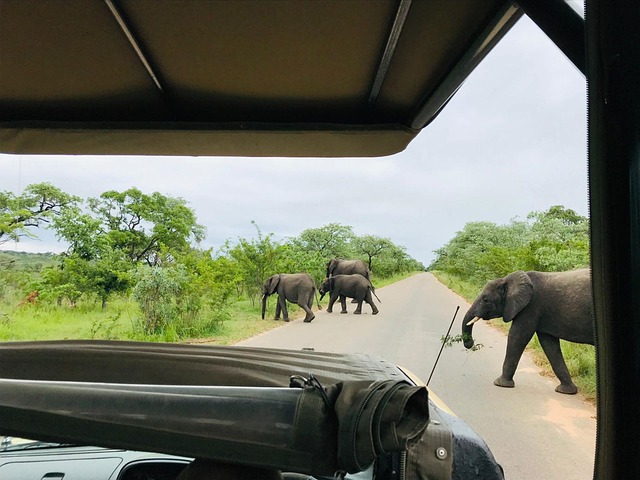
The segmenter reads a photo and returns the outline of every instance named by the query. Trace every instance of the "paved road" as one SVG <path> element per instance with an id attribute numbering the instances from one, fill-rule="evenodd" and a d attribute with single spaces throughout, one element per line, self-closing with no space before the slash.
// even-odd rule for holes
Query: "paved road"
<path id="1" fill-rule="evenodd" d="M 525 354 L 515 377 L 516 389 L 505 389 L 493 386 L 493 379 L 499 375 L 506 345 L 505 335 L 485 323 L 477 322 L 474 329 L 474 338 L 485 347 L 475 352 L 468 352 L 460 345 L 444 349 L 429 386 L 460 417 L 485 439 L 504 469 L 507 480 L 582 480 L 592 478 L 595 438 L 595 409 L 576 396 L 566 396 L 554 392 L 556 379 L 543 377 L 531 359 Z M 315 321 L 306 324 L 298 320 L 239 343 L 245 345 L 296 349 L 311 347 L 319 351 L 340 352 L 363 352 L 381 356 L 410 370 L 426 381 L 429 377 L 441 345 L 440 339 L 446 332 L 456 308 L 461 306 L 452 333 L 459 333 L 462 318 L 469 306 L 466 301 L 441 284 L 430 274 L 424 273 L 375 291 L 381 299 L 380 314 L 373 316 L 369 305 L 363 305 L 363 315 L 341 315 L 336 307 L 333 313 L 317 312 Z M 348 310 L 353 311 L 355 305 L 348 305 Z"/>

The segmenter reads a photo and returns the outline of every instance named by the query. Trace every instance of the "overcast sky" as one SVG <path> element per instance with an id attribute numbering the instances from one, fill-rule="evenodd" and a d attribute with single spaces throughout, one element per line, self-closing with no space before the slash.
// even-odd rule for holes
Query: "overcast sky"
<path id="1" fill-rule="evenodd" d="M 81 198 L 96 197 L 106 190 L 124 190 L 134 186 L 146 193 L 158 192 L 187 200 L 208 232 L 203 247 L 219 247 L 226 240 L 256 237 L 251 220 L 255 220 L 263 233 L 273 233 L 277 240 L 299 235 L 306 228 L 317 228 L 332 222 L 352 226 L 356 235 L 370 234 L 388 238 L 405 247 L 411 256 L 427 265 L 435 258 L 433 252 L 448 242 L 469 221 L 489 221 L 501 224 L 559 204 L 588 215 L 586 161 L 586 102 L 584 77 L 529 19 L 524 16 L 472 74 L 437 119 L 419 135 L 404 152 L 389 157 L 357 159 L 267 159 L 210 157 L 85 157 L 0 155 L 0 189 L 17 193 L 27 185 L 45 181 Z M 58 252 L 64 249 L 51 235 L 36 232 L 41 239 L 4 244 L 0 248 L 21 251 Z"/>

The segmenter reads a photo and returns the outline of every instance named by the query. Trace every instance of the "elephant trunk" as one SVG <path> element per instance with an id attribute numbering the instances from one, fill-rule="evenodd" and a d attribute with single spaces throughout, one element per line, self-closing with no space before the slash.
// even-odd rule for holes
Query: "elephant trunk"
<path id="1" fill-rule="evenodd" d="M 266 294 L 264 294 L 262 298 L 262 317 L 263 321 L 265 319 L 265 315 L 267 299 L 268 295 Z"/>
<path id="2" fill-rule="evenodd" d="M 474 346 L 474 340 L 472 335 L 473 325 L 479 318 L 475 315 L 473 305 L 468 311 L 465 316 L 463 320 L 462 327 L 462 335 L 463 341 L 465 348 L 469 349 Z"/>

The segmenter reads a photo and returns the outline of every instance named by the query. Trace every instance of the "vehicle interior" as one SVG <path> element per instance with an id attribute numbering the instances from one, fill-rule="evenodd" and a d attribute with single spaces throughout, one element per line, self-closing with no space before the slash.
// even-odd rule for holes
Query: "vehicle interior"
<path id="1" fill-rule="evenodd" d="M 597 437 L 594 479 L 640 478 L 637 456 L 640 439 L 640 410 L 635 399 L 640 398 L 640 105 L 640 3 L 623 0 L 586 0 L 584 18 L 565 0 L 353 0 L 187 1 L 93 0 L 44 1 L 0 0 L 0 152 L 15 154 L 218 156 L 287 157 L 377 157 L 400 152 L 435 119 L 473 70 L 524 14 L 530 17 L 585 76 L 588 84 L 588 166 L 591 231 L 591 252 L 598 374 Z M 7 383 L 0 385 L 0 399 L 14 387 Z M 0 434 L 8 427 L 0 414 Z M 37 359 L 48 362 L 45 348 Z"/>

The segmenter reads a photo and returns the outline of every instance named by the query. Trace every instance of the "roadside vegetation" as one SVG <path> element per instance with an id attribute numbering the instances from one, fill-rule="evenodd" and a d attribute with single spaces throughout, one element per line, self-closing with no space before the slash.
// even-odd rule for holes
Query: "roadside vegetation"
<path id="1" fill-rule="evenodd" d="M 504 276 L 516 270 L 565 271 L 589 266 L 589 221 L 572 210 L 559 206 L 554 206 L 544 212 L 533 212 L 523 220 L 513 220 L 504 226 L 488 222 L 471 222 L 443 247 L 435 252 L 437 257 L 429 267 L 439 280 L 471 303 L 487 281 Z M 576 344 L 561 340 L 561 348 L 574 381 L 584 396 L 594 402 L 596 397 L 596 377 L 595 350 L 593 346 Z M 535 334 L 528 347 L 539 365 L 543 367 L 549 376 L 554 376 Z M 507 332 L 511 324 L 498 319 L 489 322 L 496 327 Z"/>
<path id="2" fill-rule="evenodd" d="M 106 191 L 98 197 L 84 200 L 70 195 L 47 183 L 28 185 L 21 195 L 0 191 L 0 244 L 36 236 L 39 229 L 50 229 L 69 248 L 62 254 L 29 254 L 6 251 L 0 252 L 0 341 L 71 339 L 114 339 L 160 341 L 206 341 L 229 344 L 282 324 L 271 320 L 260 320 L 260 299 L 263 282 L 272 274 L 306 272 L 312 275 L 319 286 L 330 258 L 360 258 L 368 264 L 376 287 L 425 268 L 391 240 L 373 235 L 356 236 L 351 227 L 336 223 L 305 230 L 295 237 L 277 241 L 272 233 L 264 234 L 254 221 L 255 235 L 251 238 L 229 239 L 215 250 L 199 248 L 207 233 L 185 199 L 168 197 L 158 192 L 148 194 L 134 188 L 123 191 Z M 276 301 L 272 299 L 267 312 L 273 318 Z M 292 305 L 289 313 L 295 317 L 299 309 Z"/>

